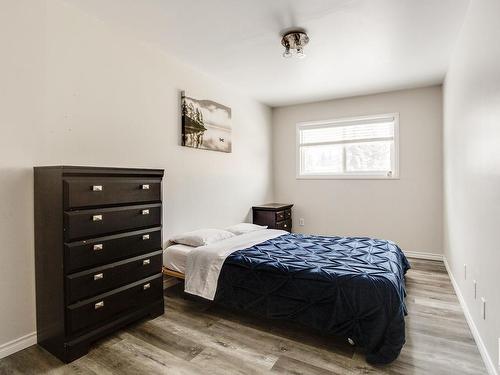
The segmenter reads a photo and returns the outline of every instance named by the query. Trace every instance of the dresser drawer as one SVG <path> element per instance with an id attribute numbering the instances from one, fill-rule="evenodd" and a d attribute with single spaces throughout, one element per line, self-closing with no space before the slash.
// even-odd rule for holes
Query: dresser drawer
<path id="1" fill-rule="evenodd" d="M 162 265 L 162 250 L 159 251 L 113 263 L 108 265 L 84 271 L 66 276 L 66 283 L 67 301 L 71 303 L 88 298 L 123 285 L 128 284 L 155 274 L 161 273 Z"/>
<path id="2" fill-rule="evenodd" d="M 290 220 L 286 220 L 284 221 L 280 221 L 276 223 L 276 225 L 275 229 L 279 229 L 289 231 L 290 233 L 292 225 L 292 221 Z"/>
<path id="3" fill-rule="evenodd" d="M 67 311 L 67 320 L 69 333 L 73 335 L 102 323 L 105 323 L 118 317 L 123 313 L 132 311 L 136 308 L 141 307 L 154 302 L 162 298 L 162 273 L 148 278 L 146 278 L 132 284 L 125 286 L 86 300 L 68 306 Z"/>
<path id="4" fill-rule="evenodd" d="M 292 210 L 288 209 L 284 211 L 284 219 L 286 220 L 291 219 L 292 213 L 291 215 L 291 211 Z"/>
<path id="5" fill-rule="evenodd" d="M 97 209 L 87 210 L 82 210 L 65 212 L 64 216 L 65 222 L 65 235 L 66 241 L 71 241 L 77 239 L 87 238 L 120 231 L 144 228 L 148 227 L 161 225 L 161 204 L 154 204 L 150 205 L 144 205 Z"/>
<path id="6" fill-rule="evenodd" d="M 161 179 L 155 179 L 120 178 L 98 177 L 94 178 L 87 177 L 81 178 L 64 178 L 64 203 L 65 209 L 77 208 L 93 206 L 100 206 L 161 201 Z"/>
<path id="7" fill-rule="evenodd" d="M 162 249 L 161 227 L 157 227 L 152 229 L 142 230 L 88 240 L 68 243 L 64 244 L 65 252 L 64 256 L 65 262 L 65 270 L 66 274 L 72 273 L 78 270 L 92 267 L 143 254 Z"/>

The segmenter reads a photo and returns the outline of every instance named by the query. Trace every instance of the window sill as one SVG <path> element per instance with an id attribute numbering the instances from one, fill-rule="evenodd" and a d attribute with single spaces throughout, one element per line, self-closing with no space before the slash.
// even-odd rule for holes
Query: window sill
<path id="1" fill-rule="evenodd" d="M 296 180 L 398 180 L 401 178 L 398 176 L 390 176 L 392 177 L 384 176 L 378 176 L 374 175 L 370 176 L 356 175 L 300 175 L 296 176 Z"/>

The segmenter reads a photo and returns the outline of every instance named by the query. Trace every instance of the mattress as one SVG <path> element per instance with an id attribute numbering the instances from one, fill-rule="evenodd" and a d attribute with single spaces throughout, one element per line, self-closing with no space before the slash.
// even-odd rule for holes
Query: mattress
<path id="1" fill-rule="evenodd" d="M 163 265 L 169 269 L 179 272 L 184 274 L 186 269 L 186 265 L 188 254 L 196 247 L 193 247 L 181 244 L 175 244 L 166 248 L 163 253 Z"/>

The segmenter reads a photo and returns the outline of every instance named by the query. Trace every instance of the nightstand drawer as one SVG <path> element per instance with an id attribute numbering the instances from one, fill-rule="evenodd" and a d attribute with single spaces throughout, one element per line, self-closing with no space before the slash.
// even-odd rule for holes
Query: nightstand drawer
<path id="1" fill-rule="evenodd" d="M 285 220 L 285 211 L 280 211 L 276 212 L 276 220 L 277 222 Z"/>
<path id="2" fill-rule="evenodd" d="M 125 260 L 89 270 L 73 274 L 66 277 L 67 300 L 70 304 L 96 295 L 159 273 L 162 268 L 162 251 L 160 251 Z"/>
<path id="3" fill-rule="evenodd" d="M 144 279 L 134 283 L 97 296 L 93 298 L 70 305 L 67 309 L 68 313 L 68 328 L 71 335 L 82 331 L 86 329 L 90 329 L 99 324 L 107 322 L 117 317 L 121 314 L 157 301 L 162 295 L 162 273 L 158 275 Z"/>
<path id="4" fill-rule="evenodd" d="M 75 177 L 64 179 L 64 202 L 65 209 L 74 208 L 103 206 L 149 202 L 157 202 L 161 201 L 161 179 L 155 179 L 119 178 L 99 177 Z"/>
<path id="5" fill-rule="evenodd" d="M 290 209 L 288 209 L 284 211 L 284 216 L 285 220 L 291 219 L 292 214 Z"/>
<path id="6" fill-rule="evenodd" d="M 67 241 L 84 238 L 88 238 L 120 231 L 138 229 L 161 225 L 161 204 L 154 204 L 150 205 L 128 206 L 121 207 L 86 210 L 82 210 L 65 212 L 64 216 L 65 222 L 65 237 Z"/>
<path id="7" fill-rule="evenodd" d="M 276 223 L 276 228 L 274 229 L 279 229 L 289 231 L 290 233 L 292 225 L 292 221 L 290 220 L 286 220 L 284 221 L 280 221 Z"/>
<path id="8" fill-rule="evenodd" d="M 148 253 L 162 249 L 161 234 L 161 228 L 157 227 L 152 229 L 142 230 L 103 237 L 82 241 L 68 243 L 64 243 L 65 253 L 64 257 L 66 274 L 72 273 L 79 270 L 117 261 L 129 257 Z"/>

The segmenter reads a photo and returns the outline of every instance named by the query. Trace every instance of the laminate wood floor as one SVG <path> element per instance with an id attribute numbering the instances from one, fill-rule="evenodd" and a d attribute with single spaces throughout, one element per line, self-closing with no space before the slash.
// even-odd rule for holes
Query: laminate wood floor
<path id="1" fill-rule="evenodd" d="M 442 262 L 409 259 L 413 267 L 407 274 L 407 302 L 409 313 L 406 319 L 407 331 L 407 342 L 399 358 L 388 366 L 374 367 L 367 364 L 361 351 L 338 339 L 320 336 L 288 324 L 258 319 L 229 311 L 186 297 L 182 292 L 181 283 L 165 290 L 167 310 L 164 316 L 138 323 L 95 344 L 89 354 L 68 365 L 63 364 L 36 345 L 0 360 L 0 374 L 260 374 L 264 373 L 293 374 L 486 374 L 485 368 L 445 269 Z"/>

